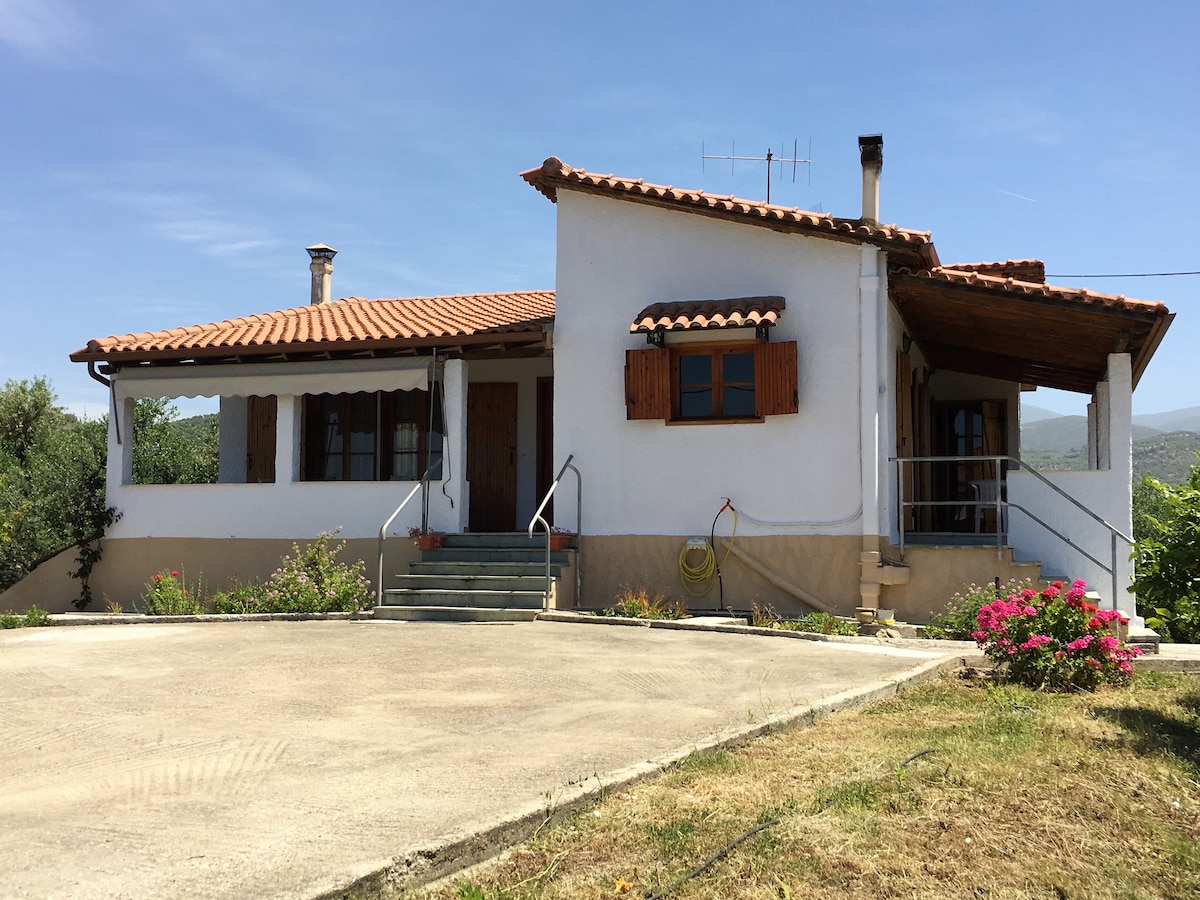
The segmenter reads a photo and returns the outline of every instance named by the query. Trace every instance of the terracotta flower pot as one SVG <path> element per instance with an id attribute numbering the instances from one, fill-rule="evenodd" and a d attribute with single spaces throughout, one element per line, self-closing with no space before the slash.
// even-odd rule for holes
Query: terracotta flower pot
<path id="1" fill-rule="evenodd" d="M 553 533 L 549 537 L 551 550 L 565 550 L 569 548 L 573 535 L 569 534 Z"/>
<path id="2" fill-rule="evenodd" d="M 444 535 L 436 533 L 429 533 L 417 535 L 416 540 L 419 549 L 424 550 L 438 549 L 442 547 L 444 542 Z"/>

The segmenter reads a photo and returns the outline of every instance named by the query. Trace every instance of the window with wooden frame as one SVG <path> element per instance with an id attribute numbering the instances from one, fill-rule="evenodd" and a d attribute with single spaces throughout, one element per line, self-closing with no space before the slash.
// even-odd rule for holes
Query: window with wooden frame
<path id="1" fill-rule="evenodd" d="M 759 341 L 728 343 L 692 343 L 627 351 L 625 372 L 627 419 L 660 419 L 673 423 L 745 423 L 762 421 L 766 416 L 798 412 L 798 384 L 797 345 L 795 341 L 774 343 Z"/>
<path id="2" fill-rule="evenodd" d="M 417 481 L 432 463 L 431 479 L 440 480 L 443 444 L 443 428 L 440 395 L 425 391 L 407 391 L 306 395 L 303 407 L 301 477 L 303 481 Z M 430 428 L 430 402 L 433 414 Z"/>

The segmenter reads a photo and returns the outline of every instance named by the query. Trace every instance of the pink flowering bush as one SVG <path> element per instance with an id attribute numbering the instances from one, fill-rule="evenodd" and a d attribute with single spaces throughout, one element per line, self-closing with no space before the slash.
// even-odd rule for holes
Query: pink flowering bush
<path id="1" fill-rule="evenodd" d="M 1010 680 L 1032 687 L 1059 691 L 1092 690 L 1101 684 L 1118 684 L 1127 681 L 1133 672 L 1132 660 L 1141 654 L 1140 648 L 1126 646 L 1114 633 L 1117 623 L 1126 624 L 1119 611 L 1099 609 L 1085 599 L 1086 584 L 1078 579 L 1064 592 L 1062 582 L 1055 582 L 1040 593 L 1028 587 L 982 606 L 976 618 L 977 629 L 970 635 Z"/>
<path id="2" fill-rule="evenodd" d="M 350 565 L 336 560 L 345 547 L 345 541 L 330 545 L 340 528 L 330 532 L 322 532 L 315 541 L 302 549 L 294 543 L 293 555 L 285 556 L 276 571 L 270 575 L 257 594 L 257 611 L 288 612 L 353 612 L 373 605 L 374 593 L 364 575 L 364 563 L 359 560 Z"/>

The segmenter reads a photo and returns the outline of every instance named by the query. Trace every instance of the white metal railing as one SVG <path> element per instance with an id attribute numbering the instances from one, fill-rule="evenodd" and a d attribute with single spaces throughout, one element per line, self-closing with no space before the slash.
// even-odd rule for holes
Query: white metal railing
<path id="1" fill-rule="evenodd" d="M 1004 534 L 1002 526 L 1004 511 L 1015 509 L 1096 565 L 1110 576 L 1113 602 L 1117 602 L 1119 590 L 1117 568 L 1117 547 L 1119 538 L 1131 547 L 1135 541 L 1018 457 L 1004 455 L 984 456 L 960 456 L 889 457 L 889 461 L 896 464 L 897 476 L 897 505 L 899 549 L 902 558 L 905 552 L 905 510 L 921 507 L 994 507 L 996 511 L 996 549 L 998 558 L 1002 557 Z M 1027 472 L 1108 531 L 1110 538 L 1110 561 L 1107 565 L 1035 514 L 1019 504 L 1003 499 L 1002 462 L 1006 462 Z M 918 463 L 994 463 L 994 500 L 953 500 L 945 501 L 904 499 L 904 465 Z"/>
<path id="2" fill-rule="evenodd" d="M 581 534 L 582 530 L 582 481 L 580 472 L 572 463 L 574 454 L 570 454 L 553 481 L 530 521 L 527 530 L 527 536 L 533 537 L 535 525 L 540 522 L 545 530 L 545 569 L 546 577 L 543 604 L 543 609 L 548 609 L 552 587 L 551 566 L 551 527 L 542 514 L 555 492 L 568 467 L 575 473 L 577 484 L 577 501 L 576 505 L 577 519 L 576 535 L 578 540 L 577 553 L 575 563 L 576 588 L 575 595 L 575 603 L 577 607 L 581 596 L 582 548 Z"/>
<path id="3" fill-rule="evenodd" d="M 377 586 L 376 605 L 382 605 L 384 597 L 384 545 L 387 530 L 395 519 L 417 493 L 428 485 L 428 479 L 433 468 L 432 464 L 408 493 L 404 499 L 381 526 L 378 535 L 378 551 Z"/>

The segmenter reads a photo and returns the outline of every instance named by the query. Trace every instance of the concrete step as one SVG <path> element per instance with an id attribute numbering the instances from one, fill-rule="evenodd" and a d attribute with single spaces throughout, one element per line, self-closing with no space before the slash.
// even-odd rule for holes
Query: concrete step
<path id="1" fill-rule="evenodd" d="M 529 547 L 525 548 L 510 547 L 506 548 L 496 548 L 473 546 L 460 547 L 454 546 L 421 551 L 421 562 L 496 562 L 500 563 L 519 562 L 546 562 L 544 545 L 540 548 Z M 569 551 L 551 551 L 551 565 L 566 566 L 569 560 Z"/>
<path id="2" fill-rule="evenodd" d="M 544 550 L 546 541 L 545 532 L 538 532 L 531 538 L 524 532 L 486 533 L 468 533 L 445 534 L 443 546 L 447 548 L 540 548 Z"/>
<path id="3" fill-rule="evenodd" d="M 478 576 L 517 577 L 533 576 L 544 579 L 545 568 L 544 559 L 534 562 L 507 562 L 438 560 L 430 562 L 419 562 L 409 563 L 410 575 Z M 551 564 L 551 576 L 557 578 L 562 570 L 562 566 Z"/>
<path id="4" fill-rule="evenodd" d="M 427 589 L 420 590 L 398 589 L 384 590 L 383 606 L 419 606 L 493 609 L 500 608 L 533 609 L 540 611 L 543 607 L 544 593 L 540 590 L 449 590 Z"/>
<path id="5" fill-rule="evenodd" d="M 517 591 L 542 593 L 545 588 L 546 580 L 543 572 L 539 573 L 533 572 L 509 576 L 478 573 L 466 575 L 441 572 L 431 573 L 418 573 L 397 576 L 393 583 L 393 588 L 419 591 L 428 590 L 475 591 Z"/>
<path id="6" fill-rule="evenodd" d="M 485 622 L 526 622 L 535 620 L 541 609 L 504 608 L 450 607 L 432 606 L 377 606 L 373 614 L 376 619 L 407 621 Z"/>

